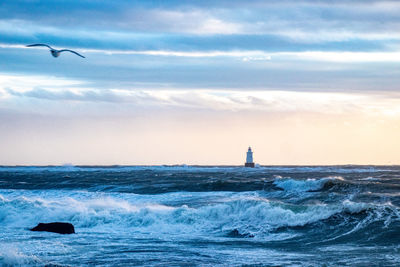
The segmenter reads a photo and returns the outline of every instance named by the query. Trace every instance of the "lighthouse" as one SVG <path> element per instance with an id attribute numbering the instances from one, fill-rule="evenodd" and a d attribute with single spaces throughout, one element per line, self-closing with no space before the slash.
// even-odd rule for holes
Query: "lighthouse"
<path id="1" fill-rule="evenodd" d="M 249 167 L 253 168 L 255 167 L 255 163 L 253 161 L 253 153 L 251 149 L 251 147 L 249 147 L 247 153 L 246 158 L 245 167 Z"/>

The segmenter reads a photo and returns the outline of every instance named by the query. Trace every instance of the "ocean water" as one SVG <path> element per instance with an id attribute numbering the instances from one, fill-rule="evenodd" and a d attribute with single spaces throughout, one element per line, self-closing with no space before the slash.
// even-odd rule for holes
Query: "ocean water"
<path id="1" fill-rule="evenodd" d="M 261 167 L 253 169 L 238 167 L 154 166 L 145 167 L 139 166 L 88 167 L 82 166 L 63 166 L 59 167 L 0 167 L 0 264 L 4 266 L 182 266 L 400 266 L 400 166 Z M 71 222 L 75 227 L 76 234 L 66 235 L 43 232 L 32 232 L 28 230 L 41 222 L 57 222 Z"/>

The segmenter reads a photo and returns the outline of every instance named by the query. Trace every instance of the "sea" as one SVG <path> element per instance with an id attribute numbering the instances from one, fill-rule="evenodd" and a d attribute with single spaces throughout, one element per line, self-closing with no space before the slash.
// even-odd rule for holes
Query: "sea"
<path id="1" fill-rule="evenodd" d="M 232 166 L 67 166 L 0 166 L 0 265 L 5 266 L 400 266 L 400 166 L 262 166 L 255 168 Z M 41 222 L 68 222 L 74 225 L 76 233 L 68 235 L 46 232 L 35 232 L 28 230 Z"/>

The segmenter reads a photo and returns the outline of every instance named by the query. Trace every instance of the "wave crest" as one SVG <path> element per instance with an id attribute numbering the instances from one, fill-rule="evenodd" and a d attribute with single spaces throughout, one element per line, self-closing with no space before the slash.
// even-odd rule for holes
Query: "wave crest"
<path id="1" fill-rule="evenodd" d="M 343 183 L 344 179 L 338 175 L 334 177 L 328 177 L 320 179 L 315 179 L 311 178 L 304 180 L 299 180 L 288 178 L 278 178 L 274 180 L 273 184 L 277 187 L 285 191 L 298 192 L 303 192 L 316 191 L 329 188 L 338 183 Z"/>
<path id="2" fill-rule="evenodd" d="M 0 254 L 0 264 L 3 266 L 36 266 L 43 265 L 43 263 L 37 256 L 31 255 L 27 255 L 21 252 L 16 248 L 5 246 L 0 246 L 1 249 Z"/>
<path id="3" fill-rule="evenodd" d="M 40 222 L 67 221 L 74 224 L 77 232 L 132 232 L 141 234 L 194 235 L 204 235 L 204 233 L 220 236 L 229 231 L 236 229 L 241 233 L 249 233 L 256 237 L 271 237 L 271 232 L 282 227 L 298 227 L 324 221 L 334 216 L 352 216 L 362 212 L 374 212 L 375 207 L 366 204 L 353 202 L 348 200 L 338 204 L 299 205 L 283 203 L 255 197 L 243 196 L 236 199 L 229 198 L 216 203 L 194 207 L 190 207 L 186 205 L 176 206 L 163 205 L 159 199 L 169 198 L 165 195 L 154 196 L 154 202 L 121 199 L 121 195 L 110 197 L 99 197 L 94 194 L 90 198 L 80 195 L 72 195 L 56 199 L 46 199 L 39 197 L 23 197 L 19 196 L 12 199 L 6 197 L 0 198 L 0 224 L 4 227 L 19 228 L 24 230 L 35 225 Z M 284 238 L 290 238 L 290 234 Z"/>

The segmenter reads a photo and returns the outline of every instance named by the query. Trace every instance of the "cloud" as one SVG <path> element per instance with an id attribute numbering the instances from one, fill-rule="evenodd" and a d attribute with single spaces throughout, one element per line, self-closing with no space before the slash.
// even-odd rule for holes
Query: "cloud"
<path id="1" fill-rule="evenodd" d="M 168 4 L 134 1 L 128 4 L 123 1 L 102 2 L 84 1 L 64 1 L 61 8 L 54 10 L 52 1 L 23 1 L 17 4 L 13 1 L 4 1 L 0 9 L 0 32 L 11 42 L 20 40 L 21 36 L 36 38 L 50 38 L 66 42 L 70 39 L 94 46 L 95 42 L 104 41 L 115 48 L 117 44 L 122 47 L 122 42 L 140 42 L 136 45 L 140 50 L 148 49 L 151 42 L 157 41 L 164 49 L 169 42 L 172 46 L 180 43 L 178 39 L 193 39 L 216 35 L 242 35 L 244 39 L 253 36 L 253 45 L 261 41 L 254 36 L 260 35 L 273 37 L 281 42 L 292 42 L 300 44 L 317 44 L 329 42 L 344 42 L 354 40 L 370 42 L 379 41 L 399 41 L 397 30 L 400 26 L 400 20 L 397 15 L 400 11 L 400 4 L 395 1 L 255 1 L 233 1 L 228 4 L 224 1 L 199 3 L 191 1 L 173 1 Z M 190 50 L 194 44 L 186 41 L 184 45 Z M 231 42 L 231 48 L 236 42 Z M 338 44 L 335 49 L 341 49 Z"/>
<path id="2" fill-rule="evenodd" d="M 323 114 L 378 114 L 386 116 L 400 116 L 400 95 L 396 93 L 381 93 L 375 92 L 367 93 L 303 92 L 271 91 L 234 91 L 224 90 L 216 91 L 192 89 L 178 90 L 123 90 L 119 89 L 107 90 L 101 90 L 80 88 L 68 89 L 50 89 L 36 88 L 24 91 L 18 91 L 6 87 L 3 91 L 8 103 L 25 98 L 56 102 L 62 110 L 71 102 L 81 105 L 84 110 L 85 102 L 95 103 L 105 103 L 112 106 L 124 107 L 123 112 L 130 112 L 144 107 L 155 110 L 169 108 L 167 109 L 183 110 L 222 111 L 237 112 L 241 111 L 256 112 L 282 113 L 303 112 Z M 98 109 L 104 106 L 99 105 Z M 97 106 L 93 106 L 95 111 Z"/>
<path id="3" fill-rule="evenodd" d="M 3 71 L 0 78 L 2 85 L 15 89 L 26 88 L 31 90 L 36 87 L 46 89 L 61 88 L 63 86 L 96 89 L 157 90 L 167 90 L 172 89 L 183 90 L 187 88 L 198 89 L 229 90 L 278 90 L 301 91 L 369 91 L 373 90 L 396 91 L 400 80 L 397 52 L 370 52 L 366 53 L 314 51 L 306 52 L 265 52 L 256 50 L 234 51 L 189 51 L 149 50 L 143 51 L 98 49 L 87 51 L 76 49 L 87 57 L 84 61 L 77 56 L 66 54 L 54 59 L 47 51 L 39 49 L 0 48 L 0 67 Z M 77 81 L 73 84 L 61 85 L 72 81 Z"/>
<path id="4" fill-rule="evenodd" d="M 86 1 L 63 1 L 59 8 L 54 9 L 52 1 L 21 1 L 17 3 L 13 1 L 4 1 L 0 7 L 0 16 L 4 22 L 0 22 L 0 28 L 9 29 L 16 34 L 32 34 L 35 30 L 45 33 L 70 29 L 74 32 L 86 31 L 89 36 L 91 32 L 118 33 L 126 32 L 137 33 L 153 33 L 207 35 L 219 34 L 226 35 L 234 34 L 255 35 L 266 34 L 282 36 L 301 42 L 343 41 L 351 39 L 382 40 L 399 39 L 397 32 L 400 23 L 397 15 L 400 11 L 400 3 L 395 1 L 297 1 L 232 1 L 203 1 L 199 3 L 195 1 L 169 1 L 168 4 L 137 1 L 130 1 L 128 5 L 125 1 L 100 2 Z M 14 28 L 5 27 L 4 23 L 13 24 Z"/>
<path id="5" fill-rule="evenodd" d="M 120 95 L 112 93 L 111 91 L 79 90 L 48 90 L 40 88 L 37 88 L 32 90 L 21 92 L 15 91 L 11 89 L 6 89 L 6 92 L 12 96 L 23 97 L 29 97 L 41 99 L 61 101 L 65 100 L 70 101 L 81 101 L 104 102 L 108 102 L 117 103 L 124 102 L 125 98 Z"/>
<path id="6" fill-rule="evenodd" d="M 331 51 L 305 51 L 293 52 L 289 51 L 275 52 L 269 52 L 258 50 L 250 50 L 212 51 L 196 51 L 162 50 L 119 50 L 97 49 L 88 49 L 82 48 L 81 52 L 90 53 L 98 53 L 108 55 L 140 55 L 151 56 L 174 57 L 191 57 L 196 58 L 219 57 L 228 57 L 239 58 L 243 61 L 268 61 L 272 59 L 286 58 L 298 59 L 312 61 L 341 62 L 400 62 L 400 51 L 376 52 L 363 52 Z M 0 43 L 0 48 L 32 49 L 22 45 L 5 44 Z M 48 48 L 42 48 L 46 50 Z"/>
<path id="7" fill-rule="evenodd" d="M 196 58 L 219 57 L 225 57 L 244 58 L 248 59 L 244 61 L 257 60 L 270 60 L 271 58 L 266 52 L 254 50 L 246 51 L 237 50 L 227 51 L 192 51 L 154 50 L 115 50 L 93 49 L 83 49 L 82 52 L 96 53 L 100 53 L 110 55 L 141 55 L 152 56 L 175 57 L 191 57 Z"/>
<path id="8" fill-rule="evenodd" d="M 285 52 L 273 54 L 271 55 L 277 58 L 280 56 L 284 57 L 301 59 L 302 60 L 312 61 L 335 62 L 345 62 L 349 63 L 364 62 L 400 62 L 400 52 L 396 51 L 397 52 L 346 52 L 340 51 L 336 52 L 322 51 L 310 51 L 306 52 Z"/>
<path id="9" fill-rule="evenodd" d="M 3 1 L 0 7 L 0 34 L 2 38 L 0 46 L 0 67 L 3 73 L 23 75 L 49 76 L 82 81 L 88 89 L 160 90 L 170 89 L 261 90 L 322 91 L 365 90 L 398 90 L 399 75 L 396 65 L 399 61 L 400 38 L 397 32 L 400 22 L 398 15 L 399 3 L 394 1 L 288 1 L 207 1 L 169 1 L 168 3 L 148 1 L 62 1 L 56 10 L 49 0 L 39 1 Z M 27 49 L 22 46 L 32 42 L 47 42 L 58 48 L 74 48 L 88 57 L 84 61 L 67 54 L 55 59 L 39 49 Z M 52 89 L 36 79 L 31 83 L 44 90 Z"/>
<path id="10" fill-rule="evenodd" d="M 206 35 L 223 34 L 234 34 L 243 33 L 243 29 L 241 29 L 241 24 L 214 16 L 212 13 L 205 10 L 197 9 L 182 10 L 160 9 L 151 9 L 147 10 L 139 9 L 140 10 L 131 9 L 125 13 L 126 15 L 126 21 L 123 25 L 124 30 L 131 30 L 141 32 L 145 31 L 150 32 L 178 33 L 183 34 Z"/>

